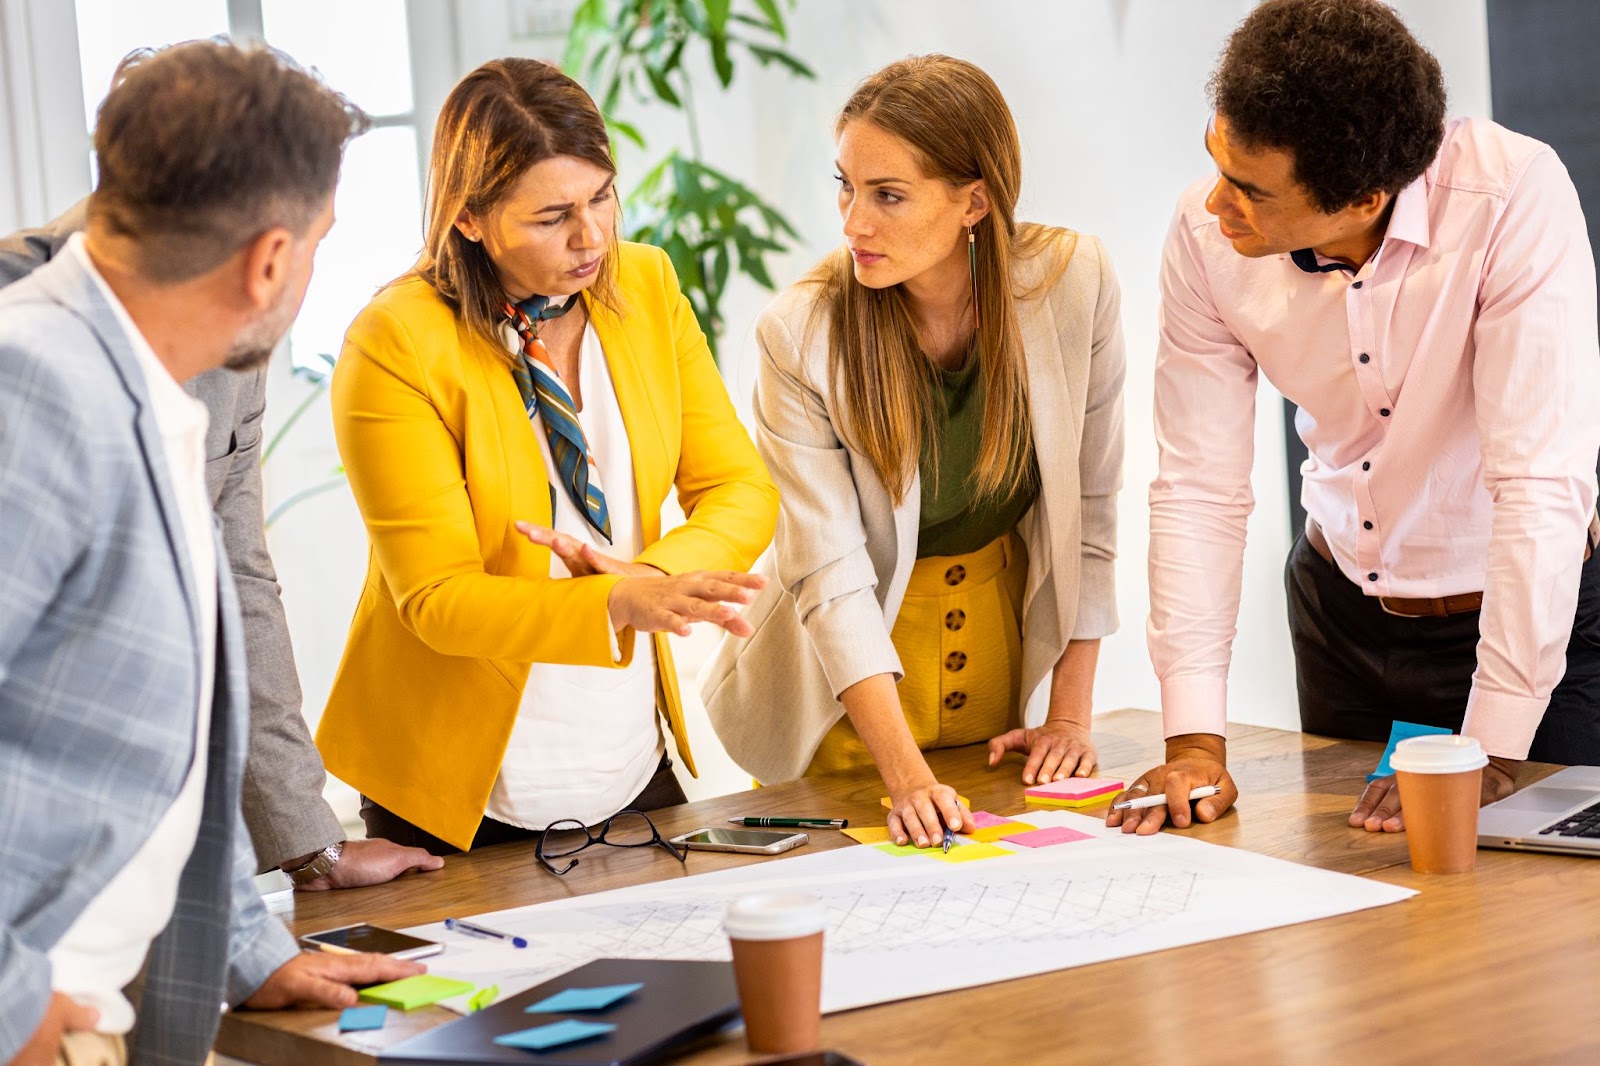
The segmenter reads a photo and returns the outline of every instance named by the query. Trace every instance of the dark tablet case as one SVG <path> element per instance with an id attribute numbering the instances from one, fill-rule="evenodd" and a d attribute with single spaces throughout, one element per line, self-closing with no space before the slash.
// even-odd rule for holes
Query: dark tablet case
<path id="1" fill-rule="evenodd" d="M 661 1061 L 695 1041 L 715 1033 L 739 1016 L 738 999 L 730 962 L 599 959 L 473 1014 L 443 1025 L 382 1052 L 380 1062 L 522 1063 L 526 1066 L 636 1066 Z M 570 1018 L 616 1025 L 618 1029 L 603 1036 L 541 1052 L 494 1044 L 495 1037 Z M 525 1008 L 567 988 L 595 987 L 643 981 L 644 987 L 605 1011 L 526 1013 Z"/>

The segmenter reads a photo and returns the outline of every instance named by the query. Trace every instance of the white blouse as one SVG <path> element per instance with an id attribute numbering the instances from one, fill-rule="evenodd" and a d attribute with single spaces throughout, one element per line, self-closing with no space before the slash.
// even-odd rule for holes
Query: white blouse
<path id="1" fill-rule="evenodd" d="M 655 664 L 652 641 L 640 635 L 632 663 L 624 669 L 533 663 L 511 735 L 485 814 L 497 821 L 535 830 L 560 819 L 576 819 L 589 826 L 602 821 L 628 804 L 650 781 L 665 750 L 655 704 Z M 590 324 L 581 339 L 579 389 L 584 405 L 578 415 L 608 506 L 614 543 L 608 545 L 573 503 L 554 462 L 541 416 L 533 418 L 540 454 L 554 491 L 554 530 L 591 543 L 601 554 L 632 561 L 645 547 L 630 445 L 603 347 Z M 552 552 L 550 574 L 556 580 L 571 576 L 559 557 Z"/>

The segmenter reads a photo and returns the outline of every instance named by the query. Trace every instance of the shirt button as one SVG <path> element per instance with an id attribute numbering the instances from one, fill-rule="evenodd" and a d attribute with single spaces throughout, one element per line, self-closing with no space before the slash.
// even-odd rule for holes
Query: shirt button
<path id="1" fill-rule="evenodd" d="M 1367 579 L 1371 582 L 1376 582 L 1380 576 L 1376 572 L 1368 572 Z"/>
<path id="2" fill-rule="evenodd" d="M 966 618 L 965 612 L 960 609 L 954 609 L 946 613 L 944 619 L 944 623 L 947 628 L 952 631 L 958 631 L 964 626 Z"/>
<path id="3" fill-rule="evenodd" d="M 1383 417 L 1389 417 L 1391 414 L 1391 410 L 1388 408 L 1381 408 L 1379 414 Z"/>
<path id="4" fill-rule="evenodd" d="M 1363 282 L 1358 280 L 1352 283 L 1352 289 L 1358 289 L 1362 288 Z"/>
<path id="5" fill-rule="evenodd" d="M 1363 521 L 1363 528 L 1366 530 L 1371 530 L 1375 527 L 1371 521 Z"/>
<path id="6" fill-rule="evenodd" d="M 1372 464 L 1368 461 L 1364 461 L 1362 464 L 1362 471 L 1369 471 Z"/>
<path id="7" fill-rule="evenodd" d="M 954 691 L 946 695 L 943 700 L 943 704 L 946 709 L 954 710 L 959 709 L 965 704 L 967 697 L 964 692 Z"/>
<path id="8" fill-rule="evenodd" d="M 964 566 L 957 564 L 948 568 L 944 576 L 947 585 L 953 586 L 958 585 L 964 580 L 966 573 Z"/>
<path id="9" fill-rule="evenodd" d="M 1367 353 L 1361 353 L 1359 356 L 1359 360 L 1362 364 L 1366 364 L 1370 362 L 1370 355 Z"/>
<path id="10" fill-rule="evenodd" d="M 966 653 L 959 651 L 955 651 L 946 656 L 944 663 L 945 669 L 950 672 L 958 672 L 963 669 L 967 661 Z"/>

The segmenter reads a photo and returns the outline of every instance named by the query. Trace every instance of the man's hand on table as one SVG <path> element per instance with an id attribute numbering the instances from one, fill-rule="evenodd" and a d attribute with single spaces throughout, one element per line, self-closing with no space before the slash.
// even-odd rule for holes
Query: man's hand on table
<path id="1" fill-rule="evenodd" d="M 320 952 L 307 952 L 296 956 L 282 965 L 241 1005 L 246 1008 L 268 1010 L 292 1007 L 343 1009 L 357 1004 L 356 987 L 387 982 L 425 973 L 426 967 L 419 963 L 374 953 L 339 954 Z"/>
<path id="2" fill-rule="evenodd" d="M 1175 828 L 1187 828 L 1194 819 L 1204 824 L 1214 821 L 1231 808 L 1238 798 L 1238 790 L 1226 767 L 1226 738 L 1210 734 L 1189 734 L 1168 738 L 1165 763 L 1139 777 L 1118 800 L 1133 799 L 1152 794 L 1166 793 L 1167 805 L 1125 811 L 1113 810 L 1108 813 L 1106 824 L 1111 827 L 1121 826 L 1124 833 L 1155 834 L 1169 819 Z M 1221 789 L 1220 794 L 1191 803 L 1188 796 L 1193 788 L 1214 784 Z"/>
<path id="3" fill-rule="evenodd" d="M 1394 775 L 1388 775 L 1377 779 L 1369 783 L 1348 819 L 1351 827 L 1363 827 L 1370 832 L 1403 832 L 1405 827 L 1399 791 Z M 1505 798 L 1515 791 L 1517 776 L 1523 761 L 1490 756 L 1488 765 L 1483 769 L 1480 806 Z"/>
<path id="4" fill-rule="evenodd" d="M 414 871 L 429 872 L 442 868 L 444 860 L 420 848 L 406 847 L 382 838 L 345 841 L 338 861 L 329 873 L 313 881 L 295 886 L 297 891 L 308 892 L 363 887 L 389 882 L 403 873 Z M 286 872 L 310 862 L 312 855 L 289 860 L 282 867 Z"/>

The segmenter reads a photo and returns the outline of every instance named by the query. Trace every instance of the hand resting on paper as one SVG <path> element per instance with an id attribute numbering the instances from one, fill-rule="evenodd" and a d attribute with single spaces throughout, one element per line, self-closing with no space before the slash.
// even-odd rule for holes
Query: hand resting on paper
<path id="1" fill-rule="evenodd" d="M 1169 738 L 1167 742 L 1167 761 L 1138 778 L 1119 799 L 1134 799 L 1154 793 L 1166 793 L 1168 804 L 1142 809 L 1109 811 L 1106 824 L 1111 827 L 1121 826 L 1124 833 L 1155 834 L 1169 819 L 1175 828 L 1186 828 L 1194 821 L 1209 823 L 1222 816 L 1238 799 L 1238 790 L 1225 765 L 1226 743 L 1223 737 L 1210 734 L 1188 734 Z M 1190 803 L 1189 794 L 1195 787 L 1215 785 L 1222 789 L 1218 795 Z"/>

